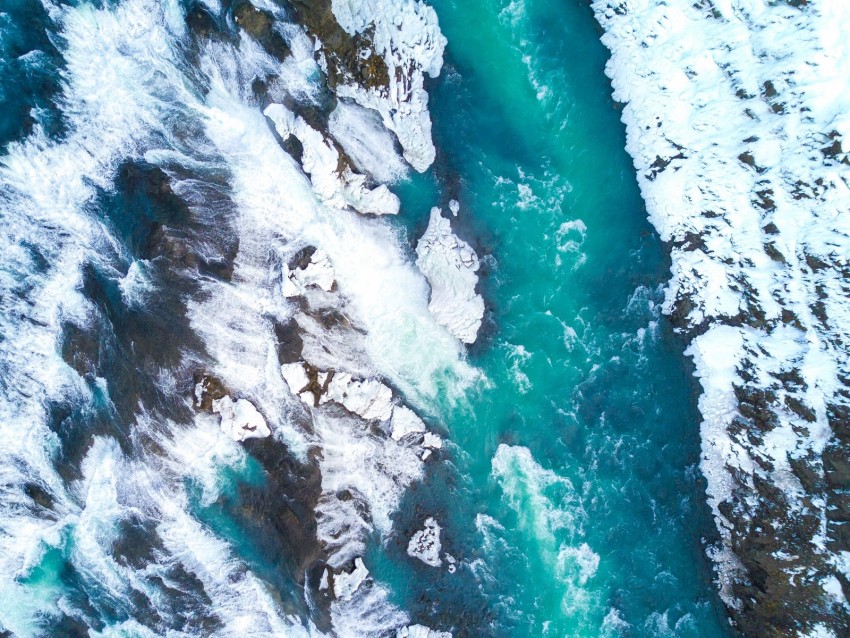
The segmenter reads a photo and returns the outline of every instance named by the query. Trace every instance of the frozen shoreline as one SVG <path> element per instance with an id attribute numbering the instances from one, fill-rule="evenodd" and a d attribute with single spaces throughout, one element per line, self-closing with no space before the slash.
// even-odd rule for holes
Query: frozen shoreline
<path id="1" fill-rule="evenodd" d="M 721 593 L 739 627 L 757 633 L 767 627 L 800 635 L 842 635 L 850 622 L 850 549 L 845 541 L 847 458 L 850 313 L 847 307 L 847 256 L 850 252 L 850 160 L 850 101 L 845 90 L 850 47 L 839 35 L 850 28 L 850 7 L 839 3 L 700 2 L 695 5 L 644 0 L 630 3 L 596 0 L 593 7 L 612 55 L 607 68 L 627 129 L 627 151 L 631 154 L 651 222 L 670 248 L 673 266 L 664 309 L 693 341 L 687 353 L 693 357 L 702 386 L 702 470 L 708 482 L 707 494 L 723 544 L 712 553 L 719 569 Z"/>

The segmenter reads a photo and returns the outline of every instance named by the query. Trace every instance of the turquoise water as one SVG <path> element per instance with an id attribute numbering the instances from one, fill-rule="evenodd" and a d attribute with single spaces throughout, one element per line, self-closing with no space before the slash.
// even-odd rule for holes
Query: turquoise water
<path id="1" fill-rule="evenodd" d="M 722 636 L 726 624 L 718 603 L 703 545 L 712 533 L 697 464 L 699 452 L 695 387 L 682 347 L 659 308 L 669 267 L 659 239 L 648 223 L 625 148 L 624 132 L 603 69 L 607 57 L 590 10 L 584 2 L 540 0 L 434 1 L 448 44 L 446 69 L 430 94 L 438 156 L 436 172 L 461 204 L 460 233 L 485 256 L 482 288 L 490 308 L 483 337 L 470 356 L 490 382 L 448 421 L 460 478 L 447 499 L 441 498 L 442 478 L 435 478 L 431 497 L 447 506 L 448 537 L 479 563 L 475 579 L 483 588 L 481 619 L 493 622 L 493 635 L 601 636 Z M 421 229 L 429 204 L 439 204 L 425 179 L 404 192 L 407 211 L 418 211 L 410 232 Z M 407 606 L 451 616 L 458 612 L 440 593 L 449 578 L 435 580 L 425 600 L 404 600 Z"/>

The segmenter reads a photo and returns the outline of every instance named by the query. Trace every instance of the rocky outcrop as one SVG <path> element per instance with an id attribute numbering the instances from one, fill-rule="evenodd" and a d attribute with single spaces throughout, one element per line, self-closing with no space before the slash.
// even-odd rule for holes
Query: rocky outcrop
<path id="1" fill-rule="evenodd" d="M 297 0 L 294 5 L 308 30 L 316 37 L 330 81 L 336 93 L 378 113 L 387 128 L 395 133 L 402 147 L 405 159 L 419 172 L 426 170 L 434 160 L 435 151 L 431 138 L 431 122 L 428 110 L 428 96 L 424 86 L 424 76 L 438 77 L 442 67 L 442 56 L 446 41 L 440 31 L 435 11 L 418 0 L 391 2 L 387 0 L 369 0 L 354 2 L 347 0 L 312 2 Z"/>
<path id="2" fill-rule="evenodd" d="M 478 257 L 472 248 L 453 233 L 450 221 L 442 216 L 438 208 L 433 207 L 427 229 L 417 244 L 417 265 L 428 281 L 431 287 L 429 310 L 437 321 L 464 343 L 474 343 L 484 315 L 484 299 L 474 291 L 478 281 L 476 273 L 479 268 Z"/>
<path id="3" fill-rule="evenodd" d="M 304 172 L 310 176 L 314 192 L 326 205 L 340 209 L 351 208 L 363 214 L 388 215 L 398 214 L 400 204 L 398 198 L 383 184 L 373 187 L 369 186 L 366 177 L 353 171 L 346 158 L 335 145 L 334 141 L 312 127 L 300 116 L 296 117 L 293 113 L 280 104 L 270 104 L 263 113 L 274 123 L 276 131 L 284 141 L 293 136 L 299 141 L 302 150 L 301 161 Z"/>
<path id="4" fill-rule="evenodd" d="M 630 2 L 596 0 L 593 5 L 612 56 L 608 68 L 627 128 L 627 147 L 634 160 L 650 219 L 672 251 L 672 273 L 665 308 L 681 331 L 693 339 L 690 349 L 702 387 L 702 472 L 722 544 L 711 552 L 718 565 L 721 591 L 736 624 L 746 636 L 844 636 L 850 632 L 850 544 L 846 460 L 850 454 L 850 312 L 847 305 L 850 244 L 850 162 L 846 149 L 850 126 L 845 90 L 850 50 L 834 36 L 850 23 L 850 8 L 843 2 Z"/>
<path id="5" fill-rule="evenodd" d="M 221 417 L 220 426 L 222 431 L 229 435 L 235 441 L 244 441 L 251 438 L 262 438 L 271 435 L 265 420 L 253 404 L 245 399 L 239 399 L 234 402 L 231 397 L 226 396 L 213 402 L 212 411 Z"/>
<path id="6" fill-rule="evenodd" d="M 424 171 L 433 163 L 435 152 L 431 137 L 431 123 L 428 108 L 428 95 L 424 88 L 424 76 L 438 77 L 442 67 L 442 58 L 446 40 L 440 31 L 436 13 L 432 8 L 417 0 L 390 1 L 386 0 L 332 0 L 333 13 L 342 27 L 349 35 L 371 33 L 371 50 L 382 58 L 387 70 L 387 85 L 366 88 L 361 85 L 347 83 L 337 87 L 337 95 L 350 97 L 363 106 L 373 109 L 379 113 L 387 127 L 395 132 L 404 151 L 404 158 L 418 171 Z"/>
<path id="7" fill-rule="evenodd" d="M 413 625 L 399 629 L 396 634 L 396 638 L 451 638 L 452 636 L 451 632 L 434 631 L 423 625 Z"/>
<path id="8" fill-rule="evenodd" d="M 407 550 L 408 555 L 419 560 L 432 567 L 438 567 L 443 564 L 440 555 L 441 547 L 440 536 L 441 528 L 433 517 L 430 517 L 425 520 L 423 529 L 416 532 L 410 539 Z"/>

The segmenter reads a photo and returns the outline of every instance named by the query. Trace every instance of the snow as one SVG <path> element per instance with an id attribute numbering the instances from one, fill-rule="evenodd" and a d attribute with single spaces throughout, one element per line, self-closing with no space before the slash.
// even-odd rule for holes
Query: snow
<path id="1" fill-rule="evenodd" d="M 417 0 L 332 0 L 332 9 L 337 21 L 348 34 L 361 33 L 374 25 L 373 50 L 384 59 L 388 69 L 389 86 L 368 89 L 352 83 L 337 87 L 338 96 L 352 99 L 362 106 L 377 111 L 386 127 L 395 133 L 402 147 L 404 157 L 415 170 L 423 172 L 433 163 L 435 151 L 431 137 L 431 122 L 428 110 L 428 95 L 424 88 L 424 73 L 436 78 L 440 73 L 446 40 L 440 31 L 436 11 Z"/>
<path id="2" fill-rule="evenodd" d="M 398 630 L 396 634 L 396 638 L 451 638 L 452 634 L 449 632 L 434 631 L 425 626 L 416 624 L 418 625 L 411 625 Z"/>
<path id="3" fill-rule="evenodd" d="M 622 108 L 628 144 L 651 222 L 671 245 L 672 271 L 664 310 L 681 314 L 687 330 L 697 335 L 690 348 L 702 386 L 702 470 L 708 481 L 708 498 L 725 546 L 717 552 L 723 596 L 734 607 L 729 585 L 742 567 L 730 549 L 733 525 L 717 507 L 726 500 L 751 511 L 761 499 L 747 477 L 757 474 L 788 497 L 791 512 L 814 506 L 826 529 L 824 498 L 811 498 L 792 470 L 789 459 L 819 458 L 832 436 L 827 407 L 848 402 L 839 392 L 849 373 L 850 315 L 845 276 L 850 250 L 850 159 L 850 97 L 846 90 L 846 70 L 850 64 L 850 41 L 843 35 L 850 24 L 850 4 L 839 2 L 779 3 L 753 2 L 671 3 L 660 0 L 594 0 L 593 7 L 612 55 L 606 70 Z M 734 430 L 733 421 L 741 415 L 734 387 L 771 393 L 778 398 L 770 407 L 776 425 L 757 442 Z M 847 573 L 816 535 L 809 538 L 782 537 L 789 555 L 796 555 L 795 544 L 819 551 L 826 562 Z M 815 416 L 812 422 L 787 407 L 789 400 L 804 406 Z M 822 573 L 820 588 L 831 591 L 834 576 Z M 794 371 L 804 382 L 794 385 L 779 378 Z M 823 473 L 819 461 L 812 470 Z"/>
<path id="4" fill-rule="evenodd" d="M 376 379 L 355 380 L 350 373 L 338 373 L 331 379 L 326 395 L 321 398 L 320 403 L 332 400 L 342 405 L 347 409 L 367 420 L 377 420 L 384 421 L 390 418 L 393 410 L 391 389 Z"/>
<path id="5" fill-rule="evenodd" d="M 426 427 L 424 423 L 412 410 L 405 406 L 400 405 L 396 405 L 393 410 L 392 417 L 392 423 L 391 438 L 397 441 L 402 439 L 409 434 L 426 432 Z"/>
<path id="6" fill-rule="evenodd" d="M 362 558 L 358 557 L 354 561 L 354 567 L 351 572 L 341 572 L 334 576 L 333 585 L 334 595 L 338 598 L 344 599 L 349 598 L 354 594 L 369 575 L 368 570 L 363 562 Z"/>
<path id="7" fill-rule="evenodd" d="M 235 403 L 228 395 L 212 402 L 212 411 L 221 417 L 220 426 L 222 431 L 229 435 L 235 441 L 242 441 L 252 438 L 263 438 L 270 435 L 270 431 L 263 417 L 252 403 L 244 399 L 238 399 Z"/>
<path id="8" fill-rule="evenodd" d="M 263 113 L 272 120 L 279 135 L 284 139 L 293 134 L 302 145 L 303 155 L 301 160 L 304 171 L 310 176 L 314 192 L 326 205 L 338 208 L 350 207 L 361 213 L 379 215 L 398 213 L 400 205 L 398 198 L 383 183 L 374 188 L 368 188 L 366 177 L 354 172 L 347 166 L 340 170 L 340 155 L 334 144 L 321 133 L 312 127 L 302 117 L 296 117 L 282 105 L 272 103 Z"/>
<path id="9" fill-rule="evenodd" d="M 479 268 L 478 258 L 473 249 L 453 233 L 450 221 L 443 217 L 439 209 L 435 207 L 431 211 L 428 227 L 416 246 L 417 265 L 428 280 L 431 287 L 431 296 L 428 308 L 436 320 L 464 343 L 474 343 L 484 315 L 484 303 L 482 297 L 474 291 L 478 280 L 476 272 Z"/>
<path id="10" fill-rule="evenodd" d="M 409 541 L 407 552 L 409 556 L 420 560 L 427 565 L 434 567 L 439 567 L 442 563 L 440 556 L 441 547 L 440 536 L 441 528 L 433 517 L 430 517 L 425 520 L 423 529 L 416 532 Z"/>

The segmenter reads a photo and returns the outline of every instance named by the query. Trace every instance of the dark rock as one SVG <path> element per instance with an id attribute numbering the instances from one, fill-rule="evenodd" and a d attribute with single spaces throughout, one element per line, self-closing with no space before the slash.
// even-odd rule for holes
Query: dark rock
<path id="1" fill-rule="evenodd" d="M 781 251 L 777 248 L 775 243 L 771 242 L 766 242 L 763 246 L 766 254 L 775 262 L 784 264 L 787 263 L 785 258 Z"/>
<path id="2" fill-rule="evenodd" d="M 203 373 L 196 373 L 193 379 L 193 404 L 196 410 L 211 412 L 213 402 L 222 398 L 230 393 L 221 381 L 213 376 L 209 376 Z M 200 386 L 200 397 L 198 397 L 198 386 Z"/>
<path id="3" fill-rule="evenodd" d="M 291 52 L 287 44 L 281 35 L 274 27 L 275 21 L 274 17 L 270 12 L 259 9 L 249 2 L 240 2 L 233 9 L 234 22 L 250 36 L 262 45 L 265 50 L 279 61 L 283 61 Z"/>
<path id="4" fill-rule="evenodd" d="M 797 415 L 807 421 L 812 423 L 816 421 L 816 415 L 814 411 L 803 403 L 802 401 L 791 395 L 786 395 L 784 401 L 788 408 Z"/>
<path id="5" fill-rule="evenodd" d="M 768 80 L 763 85 L 762 93 L 765 98 L 769 99 L 778 95 L 778 93 L 772 81 Z"/>
<path id="6" fill-rule="evenodd" d="M 848 457 L 848 450 L 843 446 L 830 445 L 824 451 L 822 456 L 825 474 L 828 482 L 831 487 L 839 489 L 850 489 L 850 457 Z"/>
<path id="7" fill-rule="evenodd" d="M 303 348 L 303 338 L 301 337 L 299 327 L 295 321 L 291 321 L 286 323 L 274 323 L 274 330 L 277 340 L 277 345 L 278 359 L 281 364 L 300 362 Z"/>

